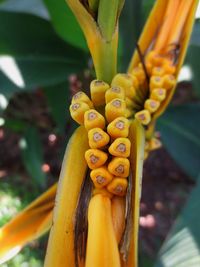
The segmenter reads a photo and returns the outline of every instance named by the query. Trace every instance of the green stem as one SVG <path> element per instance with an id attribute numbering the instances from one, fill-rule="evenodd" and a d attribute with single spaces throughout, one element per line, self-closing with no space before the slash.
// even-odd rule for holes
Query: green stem
<path id="1" fill-rule="evenodd" d="M 117 22 L 118 13 L 119 9 L 119 4 L 122 2 L 119 0 L 101 0 L 99 1 L 98 14 L 98 18 L 97 20 L 103 36 L 108 42 L 111 41 Z"/>
<path id="2" fill-rule="evenodd" d="M 103 40 L 102 39 L 100 45 L 99 43 L 98 56 L 98 60 L 95 65 L 95 68 L 97 79 L 102 80 L 103 80 L 108 83 L 112 83 L 111 82 L 113 78 L 116 73 L 117 69 L 117 55 L 118 37 L 116 33 L 114 37 L 111 42 L 106 42 Z"/>

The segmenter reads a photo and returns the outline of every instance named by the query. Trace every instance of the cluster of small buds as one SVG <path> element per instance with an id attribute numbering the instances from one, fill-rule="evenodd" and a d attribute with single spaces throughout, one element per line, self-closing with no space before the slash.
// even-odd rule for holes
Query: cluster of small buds
<path id="1" fill-rule="evenodd" d="M 160 107 L 162 102 L 165 101 L 170 92 L 176 84 L 176 80 L 175 76 L 176 68 L 171 59 L 166 55 L 160 55 L 155 51 L 150 51 L 145 57 L 144 62 L 146 69 L 146 74 L 142 64 L 140 63 L 132 70 L 131 74 L 137 78 L 139 82 L 139 87 L 140 87 L 138 91 L 143 91 L 145 87 L 148 89 L 149 93 L 148 99 L 145 100 L 143 107 L 135 114 L 135 118 L 140 121 L 144 125 L 148 125 L 150 122 L 153 115 Z M 146 76 L 149 77 L 149 81 L 146 80 Z"/>
<path id="2" fill-rule="evenodd" d="M 126 194 L 128 183 L 127 179 L 130 171 L 130 164 L 129 159 L 131 147 L 131 143 L 128 138 L 130 122 L 128 118 L 131 113 L 131 105 L 134 105 L 135 89 L 133 83 L 138 86 L 137 80 L 126 74 L 117 74 L 114 78 L 110 86 L 105 82 L 97 80 L 92 81 L 90 86 L 91 100 L 83 91 L 79 92 L 73 96 L 70 111 L 72 118 L 78 123 L 84 126 L 88 133 L 88 140 L 90 149 L 87 150 L 85 154 L 85 158 L 89 168 L 91 169 L 90 176 L 95 188 L 93 193 L 96 194 L 100 193 L 108 195 L 110 197 L 114 195 L 123 196 Z M 105 105 L 105 117 L 98 111 Z"/>

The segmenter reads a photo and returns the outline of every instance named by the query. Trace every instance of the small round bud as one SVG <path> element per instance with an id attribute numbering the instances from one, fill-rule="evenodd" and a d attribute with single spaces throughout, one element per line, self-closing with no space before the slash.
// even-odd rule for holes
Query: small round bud
<path id="1" fill-rule="evenodd" d="M 113 175 L 110 173 L 109 172 L 106 167 L 102 167 L 95 169 L 91 171 L 90 176 L 96 188 L 102 188 L 108 184 L 113 179 Z"/>
<path id="2" fill-rule="evenodd" d="M 95 149 L 97 148 L 101 148 L 105 146 L 109 143 L 110 138 L 109 135 L 100 128 L 94 128 L 90 130 L 89 130 L 88 134 L 89 144 L 90 147 Z"/>
<path id="3" fill-rule="evenodd" d="M 95 169 L 101 167 L 103 165 L 104 165 L 108 158 L 108 155 L 104 152 L 100 150 L 96 149 L 90 149 L 85 152 L 85 158 L 90 169 Z"/>
<path id="4" fill-rule="evenodd" d="M 128 177 L 129 174 L 130 164 L 129 160 L 126 158 L 118 157 L 114 157 L 109 164 L 108 167 L 109 172 L 116 176 L 120 177 L 124 177 L 124 178 Z"/>
<path id="5" fill-rule="evenodd" d="M 155 76 L 163 76 L 165 73 L 165 69 L 161 67 L 154 67 L 152 70 L 152 75 Z"/>
<path id="6" fill-rule="evenodd" d="M 150 95 L 150 99 L 152 99 L 162 102 L 166 97 L 166 89 L 162 88 L 155 88 L 157 89 L 153 89 Z"/>
<path id="7" fill-rule="evenodd" d="M 91 108 L 93 108 L 93 104 L 89 97 L 82 91 L 80 91 L 76 93 L 72 98 L 72 104 L 78 102 L 83 102 L 87 104 L 89 104 L 87 105 Z"/>
<path id="8" fill-rule="evenodd" d="M 89 109 L 91 110 L 86 111 L 84 115 L 84 125 L 87 130 L 88 131 L 93 128 L 99 128 L 104 129 L 105 127 L 105 118 L 98 112 L 94 109 Z"/>
<path id="9" fill-rule="evenodd" d="M 125 158 L 130 156 L 130 152 L 131 144 L 130 140 L 127 138 L 118 138 L 116 139 L 115 139 L 113 143 L 110 145 L 109 149 L 109 153 L 114 156 L 119 157 L 125 157 Z"/>
<path id="10" fill-rule="evenodd" d="M 125 97 L 125 93 L 123 88 L 118 86 L 112 86 L 111 88 L 107 90 L 105 95 L 106 103 L 106 104 L 113 100 L 114 99 L 116 98 L 123 99 L 124 101 Z"/>
<path id="11" fill-rule="evenodd" d="M 174 76 L 172 75 L 168 74 L 164 76 L 163 79 L 163 87 L 168 90 L 172 89 L 176 84 L 176 80 Z"/>
<path id="12" fill-rule="evenodd" d="M 81 102 L 74 102 L 74 103 L 70 105 L 70 112 L 71 116 L 77 123 L 82 124 L 84 123 L 84 115 L 86 111 L 90 109 L 90 108 L 87 103 Z"/>
<path id="13" fill-rule="evenodd" d="M 156 88 L 162 88 L 163 84 L 163 78 L 159 76 L 152 76 L 150 80 L 150 90 L 152 90 Z"/>
<path id="14" fill-rule="evenodd" d="M 129 133 L 129 128 L 130 124 L 129 120 L 124 117 L 118 117 L 108 125 L 107 130 L 108 134 L 113 138 L 123 137 L 127 137 Z"/>
<path id="15" fill-rule="evenodd" d="M 132 75 L 136 77 L 139 83 L 139 85 L 142 85 L 144 82 L 146 78 L 145 73 L 142 66 L 139 64 L 137 67 L 133 68 L 132 72 L 131 73 Z"/>
<path id="16" fill-rule="evenodd" d="M 107 189 L 109 192 L 115 195 L 120 196 L 124 196 L 126 193 L 127 188 L 128 184 L 128 181 L 126 179 L 115 177 L 117 178 L 115 178 L 111 181 L 112 182 L 108 184 Z"/>
<path id="17" fill-rule="evenodd" d="M 145 102 L 144 106 L 146 110 L 147 109 L 150 113 L 154 113 L 157 109 L 158 111 L 159 105 L 160 107 L 160 102 L 153 99 L 147 99 Z"/>
<path id="18" fill-rule="evenodd" d="M 108 122 L 110 122 L 117 118 L 117 117 L 124 116 L 126 111 L 126 104 L 124 100 L 117 98 L 115 99 L 114 99 L 106 105 L 105 110 L 105 115 Z"/>
<path id="19" fill-rule="evenodd" d="M 92 101 L 95 107 L 96 105 L 97 107 L 105 104 L 105 94 L 107 89 L 109 89 L 109 85 L 103 81 L 99 80 L 93 80 L 90 85 L 90 90 Z"/>
<path id="20" fill-rule="evenodd" d="M 149 111 L 145 109 L 141 111 L 140 111 L 135 114 L 135 118 L 142 124 L 144 125 L 148 125 L 149 124 L 151 120 L 151 116 Z"/>

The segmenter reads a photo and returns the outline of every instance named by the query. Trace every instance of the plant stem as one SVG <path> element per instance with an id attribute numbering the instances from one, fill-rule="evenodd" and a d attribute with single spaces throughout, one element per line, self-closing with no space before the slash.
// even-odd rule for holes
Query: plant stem
<path id="1" fill-rule="evenodd" d="M 97 21 L 100 28 L 103 36 L 106 40 L 107 42 L 111 41 L 117 22 L 118 13 L 119 5 L 120 0 L 100 0 L 99 3 L 98 13 L 98 17 Z"/>

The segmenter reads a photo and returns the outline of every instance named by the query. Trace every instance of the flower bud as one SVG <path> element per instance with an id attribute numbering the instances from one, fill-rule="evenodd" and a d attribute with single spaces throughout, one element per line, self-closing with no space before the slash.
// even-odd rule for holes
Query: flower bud
<path id="1" fill-rule="evenodd" d="M 89 144 L 90 147 L 95 149 L 104 147 L 105 146 L 109 143 L 110 138 L 109 135 L 100 128 L 94 128 L 90 130 L 89 130 L 88 134 Z"/>
<path id="2" fill-rule="evenodd" d="M 91 110 L 86 111 L 84 115 L 84 125 L 87 130 L 88 131 L 93 128 L 99 128 L 104 129 L 105 127 L 105 118 L 98 112 L 94 109 L 89 109 Z"/>
<path id="3" fill-rule="evenodd" d="M 87 162 L 89 168 L 91 169 L 95 169 L 101 167 L 103 165 L 104 165 L 108 158 L 108 155 L 104 152 L 100 150 L 96 149 L 90 149 L 85 152 L 85 158 Z"/>

